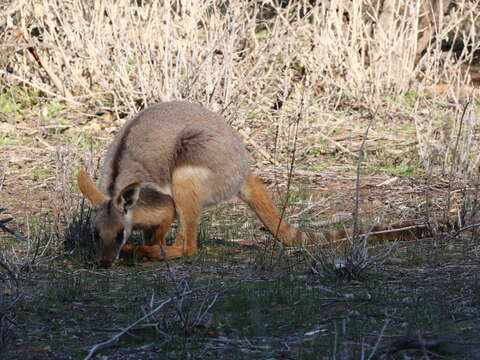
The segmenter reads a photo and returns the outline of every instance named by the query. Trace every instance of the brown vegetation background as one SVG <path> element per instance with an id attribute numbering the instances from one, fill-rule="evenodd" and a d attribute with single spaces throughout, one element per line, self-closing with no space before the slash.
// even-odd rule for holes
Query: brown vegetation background
<path id="1" fill-rule="evenodd" d="M 332 358 L 359 358 L 367 353 L 387 356 L 412 347 L 412 359 L 439 353 L 478 354 L 478 345 L 451 343 L 451 333 L 464 340 L 478 333 L 478 237 L 475 224 L 478 212 L 480 37 L 480 1 L 471 0 L 384 0 L 272 1 L 30 0 L 0 2 L 0 225 L 10 228 L 11 233 L 0 232 L 0 346 L 8 343 L 11 358 L 79 358 L 103 338 L 96 313 L 111 326 L 106 332 L 128 327 L 131 332 L 117 336 L 131 340 L 133 345 L 118 343 L 111 358 L 155 358 L 160 353 L 172 357 L 210 354 L 215 359 L 237 352 L 273 358 L 310 354 L 316 360 L 320 350 Z M 69 243 L 82 242 L 81 229 L 89 229 L 87 213 L 80 212 L 81 199 L 72 179 L 80 167 L 97 175 L 103 153 L 117 130 L 135 113 L 151 104 L 176 99 L 196 102 L 223 114 L 247 142 L 254 166 L 269 187 L 290 222 L 316 229 L 352 220 L 352 213 L 376 223 L 449 215 L 467 220 L 462 231 L 447 233 L 429 223 L 430 239 L 371 251 L 359 243 L 348 255 L 307 249 L 292 254 L 274 246 L 247 210 L 234 202 L 206 213 L 202 222 L 202 252 L 197 260 L 131 268 L 121 267 L 101 273 Z M 336 280 L 379 267 L 388 258 L 390 262 L 371 282 L 339 284 Z M 411 336 L 394 345 L 384 334 Z M 151 324 L 137 325 L 146 313 Z M 445 328 L 452 330 L 447 337 L 438 334 Z M 130 333 L 146 330 L 132 340 Z M 363 143 L 362 162 L 357 164 Z"/>
<path id="2" fill-rule="evenodd" d="M 445 171 L 455 161 L 455 169 L 466 175 L 474 172 L 479 162 L 476 106 L 469 106 L 461 124 L 460 115 L 466 103 L 476 104 L 479 50 L 479 6 L 477 1 L 315 1 L 132 1 L 128 0 L 72 1 L 12 1 L 3 5 L 0 74 L 2 90 L 0 128 L 4 185 L 18 196 L 35 186 L 52 192 L 54 178 L 58 181 L 64 163 L 74 169 L 85 165 L 93 172 L 109 139 L 126 120 L 142 108 L 156 102 L 178 99 L 196 102 L 221 113 L 239 130 L 262 167 L 276 165 L 284 172 L 290 165 L 294 149 L 296 168 L 312 172 L 333 168 L 342 171 L 351 171 L 368 118 L 375 114 L 372 138 L 366 149 L 377 167 L 395 167 L 402 163 L 408 168 Z M 49 189 L 33 182 L 48 179 Z"/>

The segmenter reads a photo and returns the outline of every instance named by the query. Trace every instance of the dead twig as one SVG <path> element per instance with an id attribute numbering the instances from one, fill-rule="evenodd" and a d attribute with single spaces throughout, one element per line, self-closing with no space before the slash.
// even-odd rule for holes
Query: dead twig
<path id="1" fill-rule="evenodd" d="M 17 276 L 16 275 L 10 268 L 7 264 L 2 261 L 0 261 L 0 267 L 4 269 L 8 274 L 12 280 L 17 280 Z M 2 280 L 4 280 L 3 278 Z"/>
<path id="2" fill-rule="evenodd" d="M 457 158 L 457 154 L 459 142 L 464 122 L 465 115 L 468 108 L 470 104 L 469 100 L 464 106 L 461 114 L 459 126 L 452 155 L 452 160 L 448 182 L 447 202 L 445 210 L 445 215 L 449 212 L 451 208 L 451 194 L 453 178 L 454 174 L 456 171 L 456 167 L 458 159 Z"/>
<path id="3" fill-rule="evenodd" d="M 58 98 L 73 104 L 78 105 L 82 105 L 81 103 L 76 101 L 72 98 L 69 98 L 53 92 L 53 91 L 48 90 L 45 86 L 42 86 L 23 78 L 10 73 L 4 70 L 0 69 L 0 75 L 8 76 L 9 77 L 13 79 L 21 82 L 34 88 L 54 97 Z"/>
<path id="4" fill-rule="evenodd" d="M 6 227 L 5 224 L 6 224 L 14 219 L 11 217 L 6 217 L 8 218 L 0 219 L 0 229 L 7 233 L 8 233 L 23 241 L 30 241 L 28 238 L 21 234 L 17 232 Z M 1 213 L 7 210 L 6 208 L 0 208 L 0 213 Z"/>
<path id="5" fill-rule="evenodd" d="M 46 60 L 38 54 L 36 50 L 30 43 L 25 36 L 22 30 L 18 28 L 17 31 L 17 39 L 20 41 L 30 46 L 27 49 L 32 56 L 35 60 L 45 71 L 56 88 L 68 99 L 72 99 L 73 95 L 69 91 L 64 85 L 60 79 L 50 67 Z"/>
<path id="6" fill-rule="evenodd" d="M 97 344 L 91 348 L 88 354 L 83 360 L 88 360 L 92 358 L 99 350 L 104 348 L 110 346 L 117 341 L 124 335 L 126 334 L 138 324 L 163 309 L 163 307 L 173 301 L 178 300 L 176 295 L 160 303 L 157 307 L 140 318 L 125 328 L 120 332 L 108 340 L 104 342 Z M 192 290 L 181 293 L 181 297 L 191 294 L 194 291 Z"/>
<path id="7" fill-rule="evenodd" d="M 368 360 L 371 360 L 375 354 L 382 339 L 388 325 L 389 325 L 390 321 L 391 320 L 387 319 L 386 320 L 382 328 L 375 344 L 368 358 Z"/>
<path id="8" fill-rule="evenodd" d="M 322 137 L 322 138 L 326 140 L 336 147 L 342 152 L 352 156 L 358 159 L 359 157 L 359 155 L 351 151 L 347 148 L 342 145 L 331 138 L 321 133 L 318 134 Z"/>
<path id="9" fill-rule="evenodd" d="M 290 216 L 290 218 L 297 218 L 301 215 L 307 212 L 313 208 L 320 205 L 324 203 L 324 201 L 317 201 L 319 202 L 314 202 L 308 205 L 308 206 L 301 210 L 297 213 Z"/>
<path id="10" fill-rule="evenodd" d="M 453 235 L 453 237 L 455 237 L 459 235 L 460 233 L 465 231 L 471 229 L 478 227 L 480 227 L 480 223 L 476 223 L 464 227 L 456 231 Z"/>
<path id="11" fill-rule="evenodd" d="M 352 215 L 353 217 L 353 235 L 355 239 L 358 234 L 358 226 L 359 210 L 360 188 L 360 174 L 364 153 L 364 149 L 370 128 L 375 118 L 378 111 L 378 107 L 374 114 L 371 114 L 371 118 L 365 131 L 362 143 L 359 150 L 356 173 L 355 190 L 355 207 Z"/>

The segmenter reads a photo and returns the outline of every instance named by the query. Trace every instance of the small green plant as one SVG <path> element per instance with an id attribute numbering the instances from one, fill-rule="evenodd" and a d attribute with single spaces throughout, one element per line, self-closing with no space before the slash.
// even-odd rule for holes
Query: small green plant
<path id="1" fill-rule="evenodd" d="M 310 193 L 308 189 L 304 188 L 300 188 L 298 191 L 292 192 L 289 195 L 286 202 L 288 206 L 289 205 L 294 204 L 300 202 L 305 202 L 309 197 Z"/>
<path id="2" fill-rule="evenodd" d="M 24 141 L 25 140 L 14 135 L 3 135 L 5 136 L 0 136 L 0 146 L 15 145 L 21 145 Z"/>
<path id="3" fill-rule="evenodd" d="M 422 168 L 415 166 L 411 166 L 408 161 L 402 161 L 399 165 L 395 166 L 390 164 L 383 166 L 379 166 L 371 165 L 367 167 L 367 172 L 373 174 L 384 174 L 394 176 L 409 176 L 420 173 L 424 171 Z"/>
<path id="4" fill-rule="evenodd" d="M 409 106 L 409 107 L 413 107 L 417 101 L 418 95 L 415 90 L 409 90 L 411 91 L 407 91 L 404 95 L 404 100 L 405 104 Z"/>
<path id="5" fill-rule="evenodd" d="M 102 144 L 101 141 L 90 136 L 85 136 L 84 134 L 78 133 L 77 134 L 73 134 L 68 137 L 67 140 L 69 143 L 80 149 L 84 151 L 88 151 L 92 149 L 96 149 L 101 148 Z"/>
<path id="6" fill-rule="evenodd" d="M 51 169 L 47 168 L 35 168 L 37 169 L 33 169 L 32 174 L 36 180 L 41 181 L 53 176 L 54 175 L 54 171 Z"/>
<path id="7" fill-rule="evenodd" d="M 24 110 L 30 109 L 38 104 L 38 99 L 39 95 L 38 91 L 30 88 L 15 87 L 13 88 L 5 89 L 0 95 L 0 111 L 7 113 L 20 113 Z"/>
<path id="8" fill-rule="evenodd" d="M 312 147 L 314 148 L 310 148 L 303 152 L 305 156 L 311 155 L 309 156 L 320 156 L 322 153 L 322 149 L 319 147 Z"/>

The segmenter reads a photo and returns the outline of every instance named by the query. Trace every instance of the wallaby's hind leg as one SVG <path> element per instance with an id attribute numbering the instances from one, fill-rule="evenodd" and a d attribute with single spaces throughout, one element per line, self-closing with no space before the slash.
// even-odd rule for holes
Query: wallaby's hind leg
<path id="1" fill-rule="evenodd" d="M 284 244 L 290 246 L 302 244 L 302 239 L 307 237 L 306 235 L 297 229 L 289 225 L 285 220 L 281 219 L 281 214 L 275 206 L 264 185 L 259 178 L 252 173 L 250 171 L 239 194 L 239 197 L 248 204 L 251 209 L 255 212 L 262 222 L 272 234 L 275 237 Z"/>
<path id="2" fill-rule="evenodd" d="M 177 216 L 179 223 L 179 228 L 174 245 L 166 248 L 178 248 L 178 251 L 182 250 L 184 254 L 191 256 L 198 252 L 197 237 L 197 229 L 200 215 L 205 197 L 208 191 L 204 181 L 207 174 L 206 169 L 198 168 L 180 168 L 173 173 L 172 180 L 172 193 L 175 205 Z"/>

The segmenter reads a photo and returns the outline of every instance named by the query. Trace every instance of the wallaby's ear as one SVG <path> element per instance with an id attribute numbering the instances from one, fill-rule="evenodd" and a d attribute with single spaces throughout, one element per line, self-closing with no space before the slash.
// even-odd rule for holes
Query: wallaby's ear
<path id="1" fill-rule="evenodd" d="M 98 205 L 106 201 L 107 197 L 98 189 L 88 174 L 84 170 L 80 170 L 77 175 L 77 183 L 80 190 L 86 198 L 90 201 L 93 206 Z"/>
<path id="2" fill-rule="evenodd" d="M 140 184 L 136 182 L 129 185 L 123 188 L 120 192 L 115 201 L 115 205 L 123 212 L 126 213 L 135 206 L 139 198 L 140 190 Z"/>

